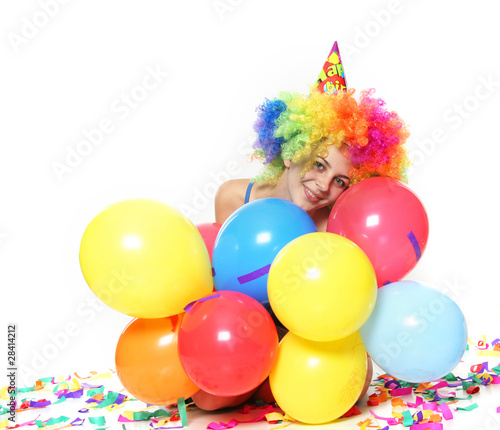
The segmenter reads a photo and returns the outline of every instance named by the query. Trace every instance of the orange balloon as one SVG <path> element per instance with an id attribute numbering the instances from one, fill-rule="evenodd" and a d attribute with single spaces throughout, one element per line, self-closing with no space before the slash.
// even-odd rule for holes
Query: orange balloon
<path id="1" fill-rule="evenodd" d="M 154 319 L 135 319 L 124 329 L 117 343 L 115 358 L 116 368 L 119 379 L 132 396 L 146 403 L 157 405 L 169 405 L 177 402 L 178 398 L 187 398 L 196 393 L 199 389 L 189 378 L 183 369 L 178 355 L 177 346 L 178 333 L 184 314 L 180 314 L 164 318 Z"/>

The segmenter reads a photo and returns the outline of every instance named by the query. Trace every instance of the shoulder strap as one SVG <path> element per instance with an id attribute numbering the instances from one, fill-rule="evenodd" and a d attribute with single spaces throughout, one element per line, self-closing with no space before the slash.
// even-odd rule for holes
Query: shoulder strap
<path id="1" fill-rule="evenodd" d="M 249 201 L 251 190 L 254 183 L 252 182 L 251 181 L 248 185 L 246 192 L 244 204 L 248 203 Z"/>

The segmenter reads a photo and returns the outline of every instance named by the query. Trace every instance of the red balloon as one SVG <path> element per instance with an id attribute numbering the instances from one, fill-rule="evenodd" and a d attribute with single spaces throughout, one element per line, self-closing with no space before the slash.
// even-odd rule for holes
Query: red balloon
<path id="1" fill-rule="evenodd" d="M 215 240 L 220 229 L 222 225 L 218 223 L 204 223 L 196 225 L 196 226 L 201 235 L 203 239 L 207 249 L 210 257 L 210 261 L 212 261 L 212 253 Z"/>
<path id="2" fill-rule="evenodd" d="M 181 363 L 188 376 L 199 387 L 210 394 L 222 396 L 234 396 L 246 393 L 260 385 L 270 373 L 277 356 L 278 338 L 275 325 L 270 315 L 259 302 L 243 293 L 228 290 L 219 292 L 195 302 L 185 315 L 179 331 L 178 347 Z"/>
<path id="3" fill-rule="evenodd" d="M 327 231 L 341 235 L 356 243 L 366 253 L 374 267 L 379 287 L 391 282 L 399 281 L 413 269 L 424 252 L 428 238 L 429 227 L 427 214 L 419 198 L 403 183 L 395 179 L 384 177 L 372 177 L 357 183 L 344 192 L 335 204 L 329 216 Z"/>

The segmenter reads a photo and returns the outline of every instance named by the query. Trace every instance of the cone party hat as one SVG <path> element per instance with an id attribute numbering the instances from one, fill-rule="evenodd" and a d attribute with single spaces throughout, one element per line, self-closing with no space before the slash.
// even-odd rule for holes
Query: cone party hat
<path id="1" fill-rule="evenodd" d="M 324 64 L 316 83 L 315 86 L 320 92 L 335 93 L 339 91 L 344 91 L 347 89 L 343 66 L 338 47 L 337 41 L 336 40 L 327 59 Z"/>

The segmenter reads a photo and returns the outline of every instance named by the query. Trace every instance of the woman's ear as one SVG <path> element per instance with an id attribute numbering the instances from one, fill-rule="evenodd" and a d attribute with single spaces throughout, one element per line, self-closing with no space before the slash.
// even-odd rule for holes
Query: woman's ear
<path id="1" fill-rule="evenodd" d="M 289 159 L 284 159 L 283 161 L 286 168 L 290 168 L 292 164 L 292 161 Z"/>

